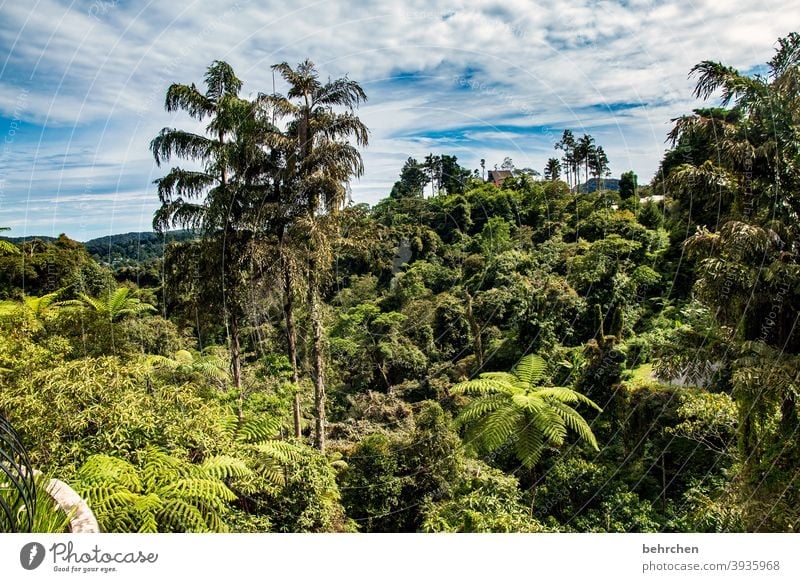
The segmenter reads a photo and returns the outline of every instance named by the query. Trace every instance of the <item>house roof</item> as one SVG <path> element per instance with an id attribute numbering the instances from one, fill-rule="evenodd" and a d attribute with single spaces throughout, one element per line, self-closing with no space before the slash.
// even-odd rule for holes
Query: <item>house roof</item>
<path id="1" fill-rule="evenodd" d="M 508 170 L 488 170 L 488 178 L 487 182 L 493 182 L 496 186 L 500 187 L 505 179 L 512 176 L 512 172 Z"/>

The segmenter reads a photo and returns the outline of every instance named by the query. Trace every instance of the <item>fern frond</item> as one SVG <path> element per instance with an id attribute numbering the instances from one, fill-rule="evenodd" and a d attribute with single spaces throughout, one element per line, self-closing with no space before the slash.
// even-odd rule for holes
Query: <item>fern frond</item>
<path id="1" fill-rule="evenodd" d="M 135 503 L 138 495 L 116 484 L 102 483 L 86 486 L 77 486 L 76 491 L 86 500 L 88 504 L 96 514 L 112 513 Z"/>
<path id="2" fill-rule="evenodd" d="M 547 367 L 547 364 L 543 358 L 536 354 L 528 354 L 520 359 L 520 360 L 514 368 L 513 373 L 516 377 L 530 385 L 534 384 L 542 378 Z"/>
<path id="3" fill-rule="evenodd" d="M 547 387 L 545 388 L 537 389 L 535 393 L 541 397 L 550 397 L 560 402 L 569 403 L 584 403 L 601 412 L 603 411 L 596 403 L 581 393 L 571 389 L 563 387 Z"/>
<path id="4" fill-rule="evenodd" d="M 498 408 L 508 401 L 508 394 L 500 393 L 502 394 L 491 394 L 479 397 L 473 400 L 462 409 L 455 421 L 456 428 L 469 423 L 475 421 Z"/>
<path id="5" fill-rule="evenodd" d="M 504 444 L 519 427 L 519 423 L 524 419 L 522 412 L 512 404 L 509 403 L 502 406 L 487 416 L 484 422 L 480 424 L 481 436 L 481 441 L 488 450 L 493 450 Z"/>
<path id="6" fill-rule="evenodd" d="M 276 441 L 275 440 L 257 444 L 253 446 L 255 450 L 282 463 L 287 464 L 296 463 L 302 460 L 303 456 L 302 449 L 296 445 L 283 441 Z"/>
<path id="7" fill-rule="evenodd" d="M 182 499 L 190 499 L 201 500 L 209 503 L 215 506 L 219 506 L 219 501 L 234 501 L 237 497 L 225 484 L 216 479 L 190 478 L 182 478 L 164 487 L 160 490 L 163 495 L 169 497 L 174 497 Z"/>
<path id="8" fill-rule="evenodd" d="M 158 533 L 159 531 L 157 518 L 155 514 L 151 512 L 147 512 L 139 515 L 139 526 L 136 533 Z"/>
<path id="9" fill-rule="evenodd" d="M 530 392 L 526 393 L 517 393 L 512 396 L 512 400 L 517 407 L 530 413 L 535 414 L 539 414 L 546 409 L 546 404 L 542 398 L 538 396 L 538 393 L 533 393 Z"/>
<path id="10" fill-rule="evenodd" d="M 553 403 L 554 411 L 561 417 L 568 428 L 576 433 L 580 439 L 590 444 L 595 450 L 599 450 L 596 438 L 588 424 L 582 416 L 573 409 L 559 402 Z"/>
<path id="11" fill-rule="evenodd" d="M 206 520 L 200 510 L 195 506 L 179 498 L 172 498 L 165 501 L 156 515 L 159 523 L 166 525 L 169 530 L 177 532 L 187 532 L 202 533 L 210 531 L 207 525 Z"/>
<path id="12" fill-rule="evenodd" d="M 105 455 L 92 455 L 83 465 L 78 472 L 77 480 L 86 485 L 92 485 L 105 483 L 119 485 L 133 492 L 138 492 L 142 490 L 142 484 L 135 467 L 125 460 Z"/>
<path id="13" fill-rule="evenodd" d="M 546 409 L 542 414 L 538 415 L 533 419 L 537 429 L 542 433 L 550 445 L 556 446 L 560 446 L 564 443 L 567 433 L 564 420 L 557 414 L 550 409 Z"/>
<path id="14" fill-rule="evenodd" d="M 511 392 L 511 387 L 508 383 L 492 379 L 479 378 L 459 383 L 453 386 L 450 391 L 452 393 L 475 394 L 488 394 L 506 392 Z"/>
<path id="15" fill-rule="evenodd" d="M 235 478 L 240 478 L 251 474 L 252 472 L 247 466 L 245 462 L 240 459 L 224 455 L 220 455 L 205 460 L 199 467 L 208 475 L 218 479 Z"/>
<path id="16" fill-rule="evenodd" d="M 499 381 L 500 382 L 512 384 L 517 380 L 517 377 L 510 373 L 506 372 L 486 372 L 479 374 L 479 379 L 482 379 Z"/>
<path id="17" fill-rule="evenodd" d="M 236 432 L 236 440 L 242 443 L 254 444 L 259 443 L 263 443 L 272 439 L 278 434 L 281 426 L 281 420 L 277 418 L 262 418 L 260 419 L 247 419 L 242 421 L 238 426 Z"/>
<path id="18" fill-rule="evenodd" d="M 514 445 L 517 457 L 528 470 L 537 463 L 544 449 L 544 442 L 543 435 L 535 426 L 528 424 L 519 433 Z"/>

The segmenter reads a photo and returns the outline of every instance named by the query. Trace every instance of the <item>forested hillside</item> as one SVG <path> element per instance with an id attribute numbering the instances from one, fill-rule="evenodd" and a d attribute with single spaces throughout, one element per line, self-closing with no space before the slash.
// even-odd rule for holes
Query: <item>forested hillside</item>
<path id="1" fill-rule="evenodd" d="M 0 412 L 18 429 L 34 466 L 73 485 L 89 502 L 105 531 L 446 532 L 644 532 L 795 531 L 800 525 L 800 409 L 798 403 L 800 284 L 800 101 L 800 35 L 780 39 L 766 77 L 749 77 L 721 64 L 704 60 L 693 69 L 699 108 L 674 121 L 669 150 L 654 181 L 641 189 L 630 171 L 607 189 L 609 165 L 588 135 L 576 140 L 567 129 L 542 175 L 515 171 L 497 188 L 447 154 L 408 160 L 390 194 L 375 206 L 348 203 L 346 183 L 364 172 L 360 153 L 370 136 L 357 111 L 367 96 L 350 78 L 321 81 L 312 62 L 273 67 L 290 90 L 245 98 L 231 66 L 215 60 L 202 83 L 170 86 L 165 109 L 204 121 L 206 135 L 167 127 L 152 140 L 151 152 L 162 169 L 153 235 L 84 246 L 67 239 L 0 245 Z M 171 229 L 185 229 L 145 271 L 111 272 L 116 257 L 158 256 L 154 248 Z M 597 190 L 575 188 L 590 177 Z"/>

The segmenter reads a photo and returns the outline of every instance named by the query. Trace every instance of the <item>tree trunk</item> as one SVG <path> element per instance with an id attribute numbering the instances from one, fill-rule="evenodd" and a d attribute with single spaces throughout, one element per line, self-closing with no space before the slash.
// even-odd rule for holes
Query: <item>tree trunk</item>
<path id="1" fill-rule="evenodd" d="M 312 377 L 314 385 L 315 427 L 314 444 L 323 453 L 325 449 L 325 387 L 324 383 L 323 324 L 315 278 L 313 274 L 316 268 L 315 261 L 310 261 L 310 269 L 311 275 L 308 296 L 313 339 L 312 344 Z"/>
<path id="2" fill-rule="evenodd" d="M 231 371 L 233 378 L 234 385 L 239 392 L 239 407 L 238 413 L 240 420 L 243 415 L 243 407 L 244 395 L 241 389 L 241 358 L 239 338 L 239 329 L 237 316 L 233 314 L 229 316 L 230 349 L 231 363 Z"/>
<path id="3" fill-rule="evenodd" d="M 302 435 L 301 426 L 301 411 L 300 407 L 299 382 L 296 336 L 296 330 L 294 320 L 294 311 L 292 281 L 290 268 L 281 250 L 281 258 L 283 274 L 284 294 L 284 311 L 287 333 L 288 356 L 292 367 L 292 381 L 295 387 L 293 406 L 294 436 L 299 439 Z"/>
<path id="4" fill-rule="evenodd" d="M 472 307 L 472 297 L 469 292 L 465 292 L 466 302 L 466 316 L 473 335 L 474 345 L 474 349 L 478 366 L 479 369 L 483 367 L 484 359 L 481 332 L 480 327 L 474 317 Z"/>
<path id="5" fill-rule="evenodd" d="M 797 412 L 796 399 L 793 393 L 787 392 L 782 401 L 781 410 L 781 416 L 780 425 L 781 431 L 788 439 L 796 438 L 799 421 Z"/>

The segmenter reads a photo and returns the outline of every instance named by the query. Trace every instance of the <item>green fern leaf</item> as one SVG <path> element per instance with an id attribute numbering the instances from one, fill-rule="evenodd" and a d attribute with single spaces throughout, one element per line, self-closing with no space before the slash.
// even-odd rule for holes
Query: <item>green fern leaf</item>
<path id="1" fill-rule="evenodd" d="M 513 371 L 513 374 L 522 381 L 530 385 L 534 384 L 542 378 L 547 367 L 545 360 L 538 355 L 534 354 L 529 354 L 520 359 Z"/>

